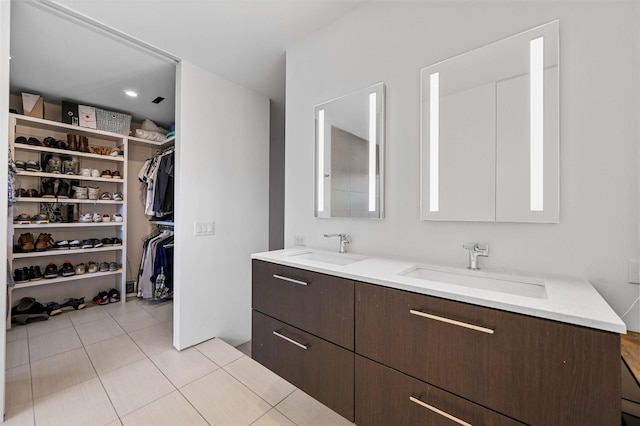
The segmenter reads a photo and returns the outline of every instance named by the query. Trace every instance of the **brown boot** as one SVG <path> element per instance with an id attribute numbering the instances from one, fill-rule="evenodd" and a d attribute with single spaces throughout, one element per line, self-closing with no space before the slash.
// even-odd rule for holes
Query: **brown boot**
<path id="1" fill-rule="evenodd" d="M 46 250 L 53 245 L 54 241 L 51 237 L 51 235 L 46 233 L 41 233 L 35 243 L 35 250 L 38 251 L 44 251 Z"/>
<path id="2" fill-rule="evenodd" d="M 78 151 L 79 149 L 78 145 L 77 136 L 74 134 L 67 134 L 67 138 L 68 148 L 69 150 Z"/>
<path id="3" fill-rule="evenodd" d="M 30 233 L 25 233 L 20 236 L 17 243 L 17 249 L 22 252 L 28 252 L 33 251 L 35 247 L 33 235 Z"/>
<path id="4" fill-rule="evenodd" d="M 84 152 L 90 152 L 88 145 L 88 138 L 85 136 L 80 136 L 79 147 L 79 151 Z"/>

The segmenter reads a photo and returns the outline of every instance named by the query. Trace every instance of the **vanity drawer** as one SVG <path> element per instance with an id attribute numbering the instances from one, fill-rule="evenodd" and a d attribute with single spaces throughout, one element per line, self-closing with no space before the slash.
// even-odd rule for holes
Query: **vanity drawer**
<path id="1" fill-rule="evenodd" d="M 354 419 L 354 353 L 260 313 L 254 310 L 252 316 L 252 358 L 352 422 Z"/>
<path id="2" fill-rule="evenodd" d="M 571 325 L 369 284 L 356 283 L 356 352 L 435 386 L 529 424 L 590 424 L 599 425 L 619 422 L 620 404 L 619 361 L 619 335 Z"/>
<path id="3" fill-rule="evenodd" d="M 355 392 L 356 424 L 360 426 L 417 425 L 435 425 L 439 426 L 452 425 L 494 425 L 515 426 L 523 424 L 500 414 L 387 367 L 356 354 L 355 364 L 356 378 Z"/>
<path id="4" fill-rule="evenodd" d="M 351 350 L 354 348 L 354 281 L 257 260 L 252 260 L 252 305 L 254 309 Z"/>

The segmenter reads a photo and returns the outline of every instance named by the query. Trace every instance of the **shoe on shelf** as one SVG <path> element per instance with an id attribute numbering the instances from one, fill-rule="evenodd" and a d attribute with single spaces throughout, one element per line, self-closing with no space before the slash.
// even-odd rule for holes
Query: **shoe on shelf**
<path id="1" fill-rule="evenodd" d="M 93 246 L 91 242 L 91 240 L 87 239 L 86 240 L 82 240 L 81 245 L 80 247 L 83 249 L 93 248 Z"/>
<path id="2" fill-rule="evenodd" d="M 114 245 L 113 243 L 113 239 L 109 238 L 103 238 L 101 241 L 103 246 L 106 247 L 110 247 Z"/>
<path id="3" fill-rule="evenodd" d="M 50 248 L 53 250 L 66 250 L 70 248 L 70 243 L 66 240 L 61 240 L 63 241 L 58 241 Z"/>
<path id="4" fill-rule="evenodd" d="M 97 169 L 91 169 L 91 177 L 100 177 L 100 171 Z"/>
<path id="5" fill-rule="evenodd" d="M 73 240 L 69 242 L 69 249 L 80 249 L 81 247 L 81 242 L 78 240 Z"/>
<path id="6" fill-rule="evenodd" d="M 20 160 L 16 160 L 14 163 L 17 170 L 18 171 L 26 171 L 26 164 L 24 161 Z"/>
<path id="7" fill-rule="evenodd" d="M 119 238 L 116 237 L 112 239 L 113 244 L 114 246 L 118 245 L 122 245 L 122 240 Z"/>
<path id="8" fill-rule="evenodd" d="M 109 294 L 105 291 L 101 291 L 93 298 L 93 302 L 96 304 L 101 305 L 105 305 L 109 303 Z"/>
<path id="9" fill-rule="evenodd" d="M 54 262 L 50 261 L 48 265 L 47 265 L 45 269 L 44 276 L 45 279 L 49 279 L 56 278 L 58 275 L 58 269 Z"/>
<path id="10" fill-rule="evenodd" d="M 60 273 L 63 277 L 67 277 L 72 276 L 75 274 L 75 269 L 73 265 L 71 264 L 69 260 L 65 260 L 63 264 L 60 269 Z"/>
<path id="11" fill-rule="evenodd" d="M 120 294 L 118 290 L 114 288 L 113 288 L 109 290 L 108 295 L 109 299 L 109 303 L 115 303 L 120 301 Z"/>
<path id="12" fill-rule="evenodd" d="M 20 235 L 17 242 L 17 251 L 22 252 L 32 252 L 35 248 L 35 243 L 34 239 L 33 234 L 29 233 L 25 233 Z"/>
<path id="13" fill-rule="evenodd" d="M 111 175 L 113 179 L 122 179 L 122 177 L 119 171 L 117 170 L 116 170 L 112 172 Z"/>
<path id="14" fill-rule="evenodd" d="M 62 172 L 62 163 L 59 157 L 53 157 L 48 160 L 48 161 L 46 169 L 46 172 L 56 174 L 61 174 Z"/>
<path id="15" fill-rule="evenodd" d="M 74 134 L 67 134 L 67 141 L 68 149 L 70 150 L 77 151 L 78 149 L 78 143 L 77 136 Z"/>
<path id="16" fill-rule="evenodd" d="M 110 262 L 109 265 L 109 271 L 113 271 L 111 272 L 118 270 L 122 267 L 122 265 L 115 262 Z"/>
<path id="17" fill-rule="evenodd" d="M 70 185 L 69 181 L 65 180 L 59 180 L 57 196 L 57 198 L 66 199 L 70 198 L 69 197 L 69 193 Z"/>
<path id="18" fill-rule="evenodd" d="M 77 199 L 88 199 L 88 190 L 87 186 L 81 187 L 74 186 L 73 188 L 76 200 Z"/>
<path id="19" fill-rule="evenodd" d="M 93 238 L 89 240 L 92 245 L 93 248 L 98 248 L 103 246 L 102 241 L 96 238 Z"/>
<path id="20" fill-rule="evenodd" d="M 42 181 L 42 195 L 40 195 L 44 198 L 55 198 L 55 183 L 56 179 L 46 179 Z"/>
<path id="21" fill-rule="evenodd" d="M 26 191 L 24 196 L 28 197 L 35 198 L 39 197 L 39 194 L 37 190 L 32 188 L 27 190 Z"/>
<path id="22" fill-rule="evenodd" d="M 14 218 L 14 224 L 31 224 L 31 216 L 25 213 L 22 213 Z"/>
<path id="23" fill-rule="evenodd" d="M 97 187 L 94 188 L 89 186 L 88 189 L 88 199 L 93 200 L 97 200 L 99 195 L 99 188 Z"/>
<path id="24" fill-rule="evenodd" d="M 115 192 L 113 196 L 113 199 L 116 201 L 123 201 L 123 194 L 120 192 Z"/>
<path id="25" fill-rule="evenodd" d="M 74 298 L 66 299 L 65 300 L 60 306 L 63 310 L 71 310 L 71 309 L 75 310 L 84 309 L 86 306 L 85 302 L 84 297 L 78 299 Z"/>
<path id="26" fill-rule="evenodd" d="M 29 137 L 26 143 L 29 145 L 38 146 L 44 146 L 44 144 L 38 139 L 34 137 Z"/>
<path id="27" fill-rule="evenodd" d="M 27 138 L 23 136 L 19 136 L 15 138 L 15 143 L 26 144 L 27 144 Z"/>
<path id="28" fill-rule="evenodd" d="M 32 223 L 39 224 L 49 224 L 50 222 L 48 214 L 40 213 L 35 215 L 31 218 Z"/>
<path id="29" fill-rule="evenodd" d="M 111 179 L 112 179 L 112 175 L 111 171 L 107 169 L 107 170 L 102 171 L 101 176 L 102 178 Z"/>
<path id="30" fill-rule="evenodd" d="M 86 273 L 87 271 L 86 266 L 84 263 L 80 263 L 76 265 L 75 270 L 75 275 L 81 275 Z"/>
<path id="31" fill-rule="evenodd" d="M 112 221 L 115 222 L 123 222 L 123 216 L 121 214 L 117 213 L 116 213 L 112 215 Z"/>
<path id="32" fill-rule="evenodd" d="M 53 246 L 55 242 L 53 238 L 52 239 L 51 234 L 45 233 L 40 233 L 35 243 L 35 251 L 45 251 L 52 247 Z"/>
<path id="33" fill-rule="evenodd" d="M 109 269 L 109 264 L 106 262 L 101 262 L 99 266 L 99 272 L 107 272 Z"/>
<path id="34" fill-rule="evenodd" d="M 86 168 L 82 168 L 80 171 L 80 175 L 84 177 L 91 177 L 91 169 Z"/>
<path id="35" fill-rule="evenodd" d="M 103 192 L 100 198 L 103 200 L 109 200 L 113 199 L 111 193 L 109 192 Z"/>
<path id="36" fill-rule="evenodd" d="M 41 170 L 40 164 L 36 161 L 32 160 L 30 160 L 25 163 L 25 170 L 31 172 L 40 172 Z"/>
<path id="37" fill-rule="evenodd" d="M 96 262 L 92 261 L 89 261 L 87 265 L 87 272 L 90 273 L 94 273 L 98 272 L 99 268 L 98 264 Z"/>
<path id="38" fill-rule="evenodd" d="M 102 218 L 102 222 L 110 222 L 111 220 L 111 219 L 110 215 L 105 213 L 106 214 L 103 214 Z"/>
<path id="39" fill-rule="evenodd" d="M 35 265 L 37 266 L 30 266 L 28 271 L 28 275 L 29 281 L 34 281 L 41 280 L 43 277 L 40 267 L 40 266 Z"/>
<path id="40" fill-rule="evenodd" d="M 94 222 L 102 222 L 102 214 L 98 213 L 99 212 L 94 212 L 92 216 L 93 223 Z"/>
<path id="41" fill-rule="evenodd" d="M 64 160 L 62 163 L 62 170 L 63 174 L 71 175 L 75 175 L 74 165 L 72 160 Z"/>
<path id="42" fill-rule="evenodd" d="M 93 222 L 93 214 L 91 213 L 84 213 L 86 214 L 82 214 L 79 218 L 79 222 L 82 223 L 89 223 Z"/>
<path id="43" fill-rule="evenodd" d="M 25 267 L 21 268 L 15 269 L 13 279 L 14 277 L 14 282 L 17 284 L 25 283 L 29 281 L 29 272 L 28 268 Z"/>

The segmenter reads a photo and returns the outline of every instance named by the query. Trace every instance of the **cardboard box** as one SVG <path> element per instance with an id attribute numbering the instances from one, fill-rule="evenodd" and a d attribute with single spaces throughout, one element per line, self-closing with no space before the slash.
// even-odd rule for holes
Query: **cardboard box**
<path id="1" fill-rule="evenodd" d="M 43 98 L 39 95 L 26 93 L 22 92 L 23 115 L 43 119 L 44 117 L 44 103 Z"/>

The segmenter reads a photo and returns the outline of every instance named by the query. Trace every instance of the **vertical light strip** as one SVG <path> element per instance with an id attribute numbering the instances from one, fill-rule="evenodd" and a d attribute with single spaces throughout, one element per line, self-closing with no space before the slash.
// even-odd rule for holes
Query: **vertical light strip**
<path id="1" fill-rule="evenodd" d="M 543 152 L 544 130 L 544 38 L 540 37 L 530 41 L 530 211 L 543 211 L 544 189 L 543 173 L 544 165 Z"/>
<path id="2" fill-rule="evenodd" d="M 430 174 L 429 179 L 430 191 L 430 199 L 429 210 L 434 212 L 439 211 L 439 72 L 430 75 L 430 133 L 429 137 L 430 149 Z"/>
<path id="3" fill-rule="evenodd" d="M 318 183 L 317 194 L 317 203 L 319 212 L 324 212 L 324 167 L 325 159 L 324 161 L 325 151 L 325 134 L 324 110 L 320 110 L 318 113 L 318 142 L 317 165 L 317 179 Z"/>
<path id="4" fill-rule="evenodd" d="M 376 209 L 376 157 L 377 135 L 377 98 L 376 93 L 371 93 L 369 96 L 369 172 L 369 211 L 373 213 Z"/>

